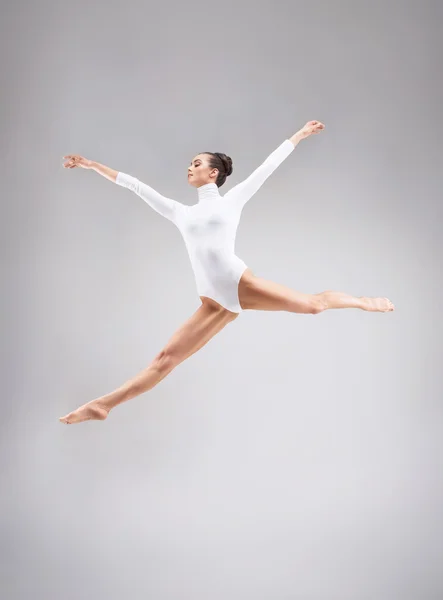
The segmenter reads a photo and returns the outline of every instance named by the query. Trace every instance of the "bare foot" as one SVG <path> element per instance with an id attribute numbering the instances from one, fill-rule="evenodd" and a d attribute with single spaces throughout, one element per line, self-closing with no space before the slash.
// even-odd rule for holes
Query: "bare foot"
<path id="1" fill-rule="evenodd" d="M 63 423 L 68 424 L 72 424 L 81 422 L 89 420 L 104 420 L 108 415 L 108 411 L 104 408 L 95 400 L 94 400 L 78 408 L 78 409 L 59 419 Z"/>
<path id="2" fill-rule="evenodd" d="M 394 304 L 387 298 L 374 298 L 364 297 L 361 299 L 363 302 L 363 310 L 369 311 L 380 312 L 389 312 L 394 310 L 395 308 Z"/>

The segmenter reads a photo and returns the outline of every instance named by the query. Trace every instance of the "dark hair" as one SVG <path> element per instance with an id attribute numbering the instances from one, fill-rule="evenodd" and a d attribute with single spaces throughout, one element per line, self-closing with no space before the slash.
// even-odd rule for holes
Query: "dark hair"
<path id="1" fill-rule="evenodd" d="M 204 154 L 210 155 L 209 165 L 211 169 L 214 168 L 218 169 L 219 173 L 216 182 L 216 186 L 221 187 L 225 182 L 227 177 L 231 175 L 233 171 L 232 159 L 228 156 L 226 154 L 220 153 L 205 152 Z"/>

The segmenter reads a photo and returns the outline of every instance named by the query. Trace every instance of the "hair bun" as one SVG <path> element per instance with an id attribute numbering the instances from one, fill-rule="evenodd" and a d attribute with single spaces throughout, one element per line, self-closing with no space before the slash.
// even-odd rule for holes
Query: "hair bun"
<path id="1" fill-rule="evenodd" d="M 220 158 L 223 162 L 226 172 L 226 176 L 230 176 L 232 174 L 233 170 L 233 166 L 231 157 L 230 157 L 225 154 L 221 154 Z"/>

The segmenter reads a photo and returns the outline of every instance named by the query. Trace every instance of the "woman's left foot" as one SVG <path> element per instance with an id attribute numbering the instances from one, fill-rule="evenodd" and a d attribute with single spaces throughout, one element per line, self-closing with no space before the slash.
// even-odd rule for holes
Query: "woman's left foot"
<path id="1" fill-rule="evenodd" d="M 69 424 L 79 423 L 84 421 L 91 420 L 105 420 L 108 415 L 108 411 L 99 404 L 98 401 L 94 400 L 78 408 L 78 409 L 59 419 L 62 423 Z"/>
<path id="2" fill-rule="evenodd" d="M 379 298 L 373 298 L 365 297 L 361 299 L 364 304 L 362 309 L 367 311 L 382 312 L 392 312 L 395 308 L 394 304 L 387 298 L 377 297 Z"/>

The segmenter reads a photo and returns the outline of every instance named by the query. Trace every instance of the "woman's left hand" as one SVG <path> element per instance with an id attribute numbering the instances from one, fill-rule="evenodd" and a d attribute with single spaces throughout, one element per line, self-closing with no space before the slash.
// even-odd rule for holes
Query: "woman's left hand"
<path id="1" fill-rule="evenodd" d="M 311 135 L 320 133 L 325 127 L 323 123 L 318 121 L 314 120 L 306 123 L 304 127 L 298 132 L 301 139 L 305 139 Z"/>

